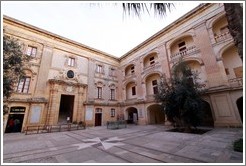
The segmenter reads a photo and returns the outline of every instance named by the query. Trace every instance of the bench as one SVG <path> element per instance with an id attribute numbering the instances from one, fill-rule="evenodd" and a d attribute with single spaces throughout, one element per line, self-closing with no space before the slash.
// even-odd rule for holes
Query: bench
<path id="1" fill-rule="evenodd" d="M 122 121 L 107 121 L 107 129 L 117 129 L 126 128 L 127 126 L 127 124 L 125 120 L 120 120 Z"/>

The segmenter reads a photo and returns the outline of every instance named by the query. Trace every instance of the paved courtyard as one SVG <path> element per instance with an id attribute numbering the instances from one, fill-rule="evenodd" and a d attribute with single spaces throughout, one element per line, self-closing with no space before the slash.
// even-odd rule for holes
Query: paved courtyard
<path id="1" fill-rule="evenodd" d="M 26 135 L 23 133 L 12 133 L 3 135 L 3 164 L 6 163 L 243 163 L 243 153 L 233 151 L 232 141 L 243 137 L 243 128 L 216 128 L 202 135 L 194 134 L 189 134 L 173 132 L 168 132 L 168 127 L 164 126 L 152 125 L 142 126 L 128 125 L 127 128 L 115 130 L 108 130 L 105 126 L 88 128 L 84 130 L 78 130 L 74 131 Z"/>

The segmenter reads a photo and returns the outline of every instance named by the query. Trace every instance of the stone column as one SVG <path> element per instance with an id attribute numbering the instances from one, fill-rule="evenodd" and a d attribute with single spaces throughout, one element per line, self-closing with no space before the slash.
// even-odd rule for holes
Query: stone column
<path id="1" fill-rule="evenodd" d="M 200 48 L 201 56 L 205 66 L 205 70 L 207 74 L 207 78 L 209 82 L 209 87 L 216 87 L 222 84 L 223 84 L 223 79 L 219 69 L 219 67 L 217 64 L 216 57 L 213 50 L 213 46 L 212 46 L 208 31 L 206 28 L 205 22 L 203 22 L 195 28 L 196 37 L 194 39 L 195 45 L 199 47 L 197 48 Z"/>
<path id="2" fill-rule="evenodd" d="M 94 80 L 95 76 L 94 77 L 95 71 L 95 60 L 91 58 L 89 58 L 88 63 L 88 84 L 87 93 L 88 91 L 87 100 L 88 102 L 92 101 L 93 102 L 95 97 L 94 94 L 95 88 L 95 84 Z"/>
<path id="3" fill-rule="evenodd" d="M 53 48 L 51 46 L 45 45 L 44 44 L 41 60 L 40 69 L 39 67 L 37 82 L 35 90 L 35 96 L 39 96 L 46 97 L 49 97 L 44 95 L 46 94 L 48 94 L 47 84 L 49 72 L 50 68 L 52 64 Z M 47 90 L 47 93 L 46 92 Z"/>

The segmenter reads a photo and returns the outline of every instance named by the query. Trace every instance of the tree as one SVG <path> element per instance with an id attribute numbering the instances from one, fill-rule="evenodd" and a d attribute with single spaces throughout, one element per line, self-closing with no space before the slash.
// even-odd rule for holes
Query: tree
<path id="1" fill-rule="evenodd" d="M 224 3 L 225 10 L 228 23 L 228 28 L 234 40 L 236 46 L 238 50 L 238 53 L 242 61 L 243 61 L 243 9 L 240 3 Z"/>
<path id="2" fill-rule="evenodd" d="M 158 92 L 155 96 L 156 102 L 160 102 L 165 114 L 166 114 L 168 121 L 172 122 L 176 127 L 185 128 L 185 132 L 190 132 L 192 126 L 196 128 L 201 122 L 203 113 L 203 101 L 201 97 L 204 91 L 200 87 L 202 86 L 198 82 L 198 73 L 192 71 L 186 63 L 181 60 L 176 66 L 173 71 L 172 76 L 169 80 L 162 78 L 158 86 Z"/>
<path id="3" fill-rule="evenodd" d="M 14 89 L 13 88 L 16 83 L 17 83 L 19 78 L 23 76 L 24 72 L 23 71 L 23 63 L 28 60 L 27 56 L 24 56 L 23 51 L 22 53 L 22 48 L 21 44 L 19 44 L 18 40 L 5 35 L 3 37 L 3 97 L 6 99 L 8 99 L 11 95 Z"/>

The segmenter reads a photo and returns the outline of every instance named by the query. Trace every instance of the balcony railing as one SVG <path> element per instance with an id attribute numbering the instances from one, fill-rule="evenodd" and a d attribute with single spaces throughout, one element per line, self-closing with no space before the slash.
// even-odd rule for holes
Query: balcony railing
<path id="1" fill-rule="evenodd" d="M 229 31 L 226 32 L 222 34 L 217 35 L 214 37 L 216 42 L 219 42 L 232 37 Z"/>
<path id="2" fill-rule="evenodd" d="M 243 78 L 239 77 L 240 78 L 236 78 L 230 79 L 228 80 L 231 87 L 242 87 L 243 85 Z"/>
<path id="3" fill-rule="evenodd" d="M 123 82 L 124 81 L 128 79 L 131 79 L 136 77 L 136 74 L 134 73 L 130 73 L 124 76 L 126 77 L 123 78 Z"/>
<path id="4" fill-rule="evenodd" d="M 146 95 L 146 100 L 149 101 L 154 101 L 155 99 L 154 94 L 148 94 L 150 95 Z"/>
<path id="5" fill-rule="evenodd" d="M 143 74 L 152 70 L 153 70 L 157 69 L 161 67 L 161 64 L 158 62 L 156 62 L 152 64 L 143 68 L 143 70 L 141 74 Z"/>
<path id="6" fill-rule="evenodd" d="M 188 56 L 193 54 L 191 53 L 193 53 L 198 50 L 196 47 L 197 46 L 192 46 L 190 47 L 189 47 L 186 49 L 182 51 L 171 55 L 171 59 L 173 59 L 179 57 Z"/>

